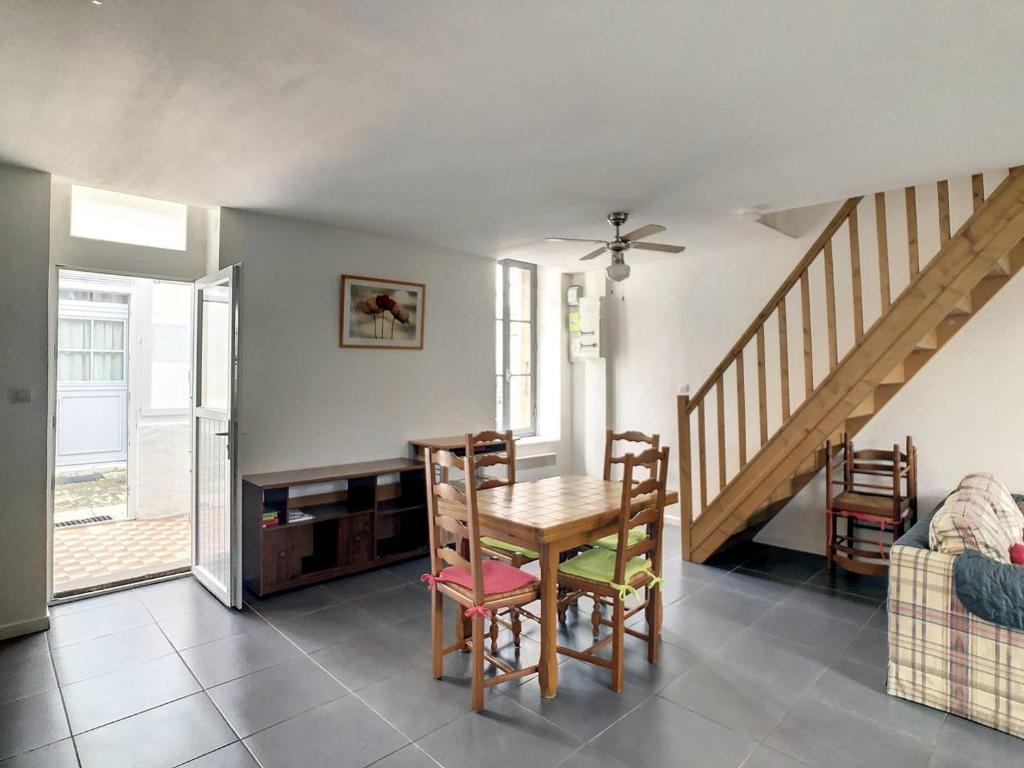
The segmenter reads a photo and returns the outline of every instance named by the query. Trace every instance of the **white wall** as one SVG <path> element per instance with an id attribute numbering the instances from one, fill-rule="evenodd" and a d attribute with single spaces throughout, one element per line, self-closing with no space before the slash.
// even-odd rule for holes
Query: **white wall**
<path id="1" fill-rule="evenodd" d="M 0 397 L 0 486 L 5 490 L 0 524 L 0 638 L 44 628 L 48 625 L 46 602 L 47 428 L 48 251 L 50 175 L 0 164 L 0 302 L 0 360 Z M 31 388 L 31 403 L 12 403 L 12 389 Z"/>
<path id="2" fill-rule="evenodd" d="M 676 395 L 685 384 L 693 393 L 729 349 L 802 254 L 801 243 L 766 231 L 765 247 L 722 253 L 685 254 L 649 264 L 634 266 L 630 278 L 615 285 L 606 301 L 605 320 L 610 385 L 609 422 L 617 430 L 631 429 L 660 434 L 663 444 L 671 445 L 670 484 L 678 488 L 677 457 Z"/>
<path id="3" fill-rule="evenodd" d="M 600 476 L 603 472 L 605 434 L 610 425 L 617 428 L 609 418 L 609 371 L 608 360 L 614 353 L 614 335 L 605 331 L 616 328 L 608 316 L 615 311 L 610 305 L 613 299 L 605 294 L 608 290 L 604 270 L 573 274 L 571 284 L 583 287 L 583 296 L 594 298 L 604 297 L 602 304 L 601 335 L 602 357 L 571 362 L 572 452 L 572 469 L 573 473 Z"/>
<path id="4" fill-rule="evenodd" d="M 613 306 L 606 314 L 609 343 L 609 419 L 616 427 L 658 432 L 677 450 L 676 395 L 682 385 L 697 389 L 785 278 L 839 204 L 812 212 L 820 219 L 798 240 L 764 231 L 763 246 L 717 253 L 691 253 L 634 268 L 630 279 L 614 287 Z M 1013 489 L 1024 489 L 1024 457 L 1019 436 L 1024 425 L 1024 402 L 1019 393 L 1024 374 L 1024 357 L 1018 353 L 1024 337 L 1024 279 L 1017 278 L 983 309 L 858 435 L 858 444 L 889 447 L 911 433 L 919 447 L 921 508 L 928 509 L 966 472 L 979 469 L 996 472 Z M 757 536 L 760 541 L 815 552 L 824 551 L 823 485 L 820 479 L 807 488 Z M 860 205 L 860 240 L 866 329 L 880 314 L 873 198 Z M 853 343 L 852 304 L 846 227 L 836 235 L 836 287 L 840 358 Z M 908 284 L 902 190 L 887 197 L 893 298 Z M 799 290 L 788 300 L 792 408 L 801 404 L 803 389 Z M 919 219 L 922 267 L 939 247 L 934 185 L 918 187 Z M 777 329 L 774 318 L 767 325 L 767 371 L 770 435 L 781 423 Z M 732 477 L 738 465 L 735 411 L 735 376 L 731 370 L 725 377 L 727 477 Z M 752 343 L 745 356 L 749 456 L 757 449 L 756 362 Z M 950 180 L 953 230 L 969 215 L 971 203 L 969 178 Z M 709 499 L 717 493 L 717 450 L 713 393 L 707 415 Z M 812 309 L 815 329 L 825 328 L 820 265 L 812 269 Z M 813 351 L 815 383 L 827 373 L 827 350 L 823 333 L 816 333 Z M 989 192 L 1006 175 L 985 174 Z M 674 459 L 670 482 L 678 483 Z"/>
<path id="5" fill-rule="evenodd" d="M 409 438 L 475 431 L 494 424 L 494 263 L 474 256 L 355 233 L 333 227 L 226 208 L 221 212 L 221 264 L 241 263 L 240 439 L 239 456 L 241 474 L 407 455 Z M 426 283 L 425 335 L 423 350 L 340 349 L 338 335 L 340 275 L 346 273 Z"/>

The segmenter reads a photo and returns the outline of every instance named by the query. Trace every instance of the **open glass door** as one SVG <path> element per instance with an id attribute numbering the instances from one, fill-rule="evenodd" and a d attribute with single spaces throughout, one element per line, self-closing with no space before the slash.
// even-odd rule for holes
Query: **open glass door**
<path id="1" fill-rule="evenodd" d="M 193 472 L 192 571 L 197 580 L 226 605 L 241 608 L 241 531 L 239 506 L 236 502 L 237 391 L 238 287 L 240 267 L 235 265 L 195 282 L 195 355 L 193 385 Z"/>

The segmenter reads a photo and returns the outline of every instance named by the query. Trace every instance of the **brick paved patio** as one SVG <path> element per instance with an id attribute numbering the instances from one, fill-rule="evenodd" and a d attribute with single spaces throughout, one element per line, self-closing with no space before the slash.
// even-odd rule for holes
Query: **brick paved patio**
<path id="1" fill-rule="evenodd" d="M 186 567 L 190 564 L 189 515 L 178 515 L 152 520 L 122 521 L 54 529 L 53 565 L 55 594 L 71 592 Z"/>

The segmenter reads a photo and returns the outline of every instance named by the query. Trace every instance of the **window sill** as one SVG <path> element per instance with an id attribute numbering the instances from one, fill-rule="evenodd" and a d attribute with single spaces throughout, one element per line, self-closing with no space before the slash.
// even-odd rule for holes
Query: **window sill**
<path id="1" fill-rule="evenodd" d="M 533 446 L 557 443 L 561 441 L 561 437 L 558 435 L 532 435 L 532 436 L 521 438 L 515 441 L 518 446 Z"/>

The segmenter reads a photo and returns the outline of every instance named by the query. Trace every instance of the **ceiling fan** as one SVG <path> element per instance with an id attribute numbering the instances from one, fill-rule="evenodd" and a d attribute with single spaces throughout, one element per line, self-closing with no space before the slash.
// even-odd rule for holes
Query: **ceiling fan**
<path id="1" fill-rule="evenodd" d="M 613 212 L 607 215 L 607 220 L 615 229 L 615 237 L 609 241 L 579 238 L 551 237 L 545 239 L 550 242 L 575 242 L 602 243 L 600 247 L 582 257 L 581 261 L 591 260 L 607 251 L 612 253 L 612 263 L 607 269 L 607 276 L 616 282 L 626 279 L 630 273 L 630 267 L 624 261 L 625 252 L 632 248 L 670 253 L 679 253 L 685 250 L 685 246 L 679 246 L 655 243 L 637 242 L 642 239 L 666 230 L 664 226 L 652 224 L 641 227 L 625 234 L 620 234 L 619 229 L 627 221 L 629 213 L 623 212 Z"/>

